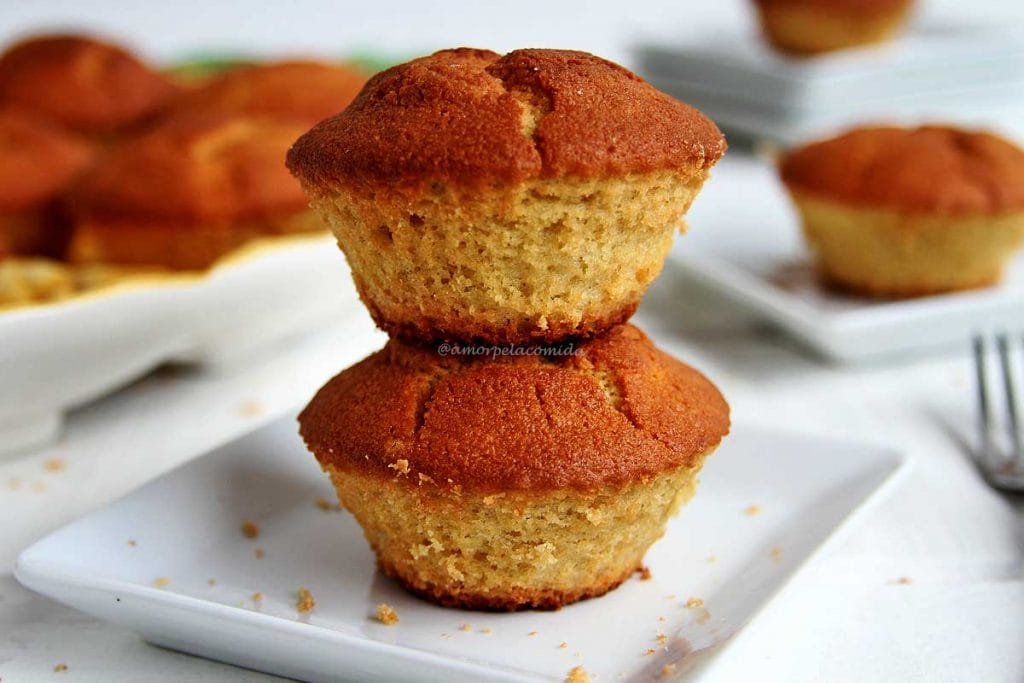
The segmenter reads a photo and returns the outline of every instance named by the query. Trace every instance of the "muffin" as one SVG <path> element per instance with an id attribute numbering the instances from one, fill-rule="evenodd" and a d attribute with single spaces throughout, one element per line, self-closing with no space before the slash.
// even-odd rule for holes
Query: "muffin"
<path id="1" fill-rule="evenodd" d="M 336 487 L 341 502 L 359 521 L 383 571 L 414 593 L 446 606 L 488 610 L 549 609 L 608 592 L 637 570 L 648 547 L 662 535 L 669 517 L 693 495 L 702 463 L 729 430 L 729 408 L 717 389 L 699 373 L 660 351 L 636 328 L 625 324 L 579 346 L 532 347 L 532 355 L 462 356 L 455 347 L 427 348 L 392 338 L 385 348 L 330 380 L 299 416 L 301 435 Z"/>
<path id="2" fill-rule="evenodd" d="M 754 0 L 763 34 L 770 44 L 781 51 L 797 55 L 811 55 L 882 42 L 890 38 L 904 26 L 914 4 L 913 0 Z"/>
<path id="3" fill-rule="evenodd" d="M 182 96 L 172 108 L 173 112 L 235 114 L 255 115 L 302 122 L 309 126 L 343 110 L 355 97 L 366 82 L 366 77 L 360 72 L 347 66 L 309 61 L 289 61 L 239 67 L 229 70 Z"/>
<path id="4" fill-rule="evenodd" d="M 304 124 L 240 116 L 212 115 L 175 118 L 124 144 L 101 161 L 75 189 L 70 199 L 73 228 L 69 257 L 75 263 L 102 262 L 129 265 L 162 266 L 175 269 L 202 269 L 254 237 L 323 230 L 321 220 L 309 210 L 301 188 L 284 167 L 283 157 L 290 144 L 305 128 Z"/>
<path id="5" fill-rule="evenodd" d="M 166 77 L 150 68 L 120 47 L 86 37 L 70 35 L 52 35 L 32 38 L 16 44 L 0 56 L 0 103 L 17 105 L 80 133 L 106 138 L 149 119 L 167 103 L 175 89 Z"/>
<path id="6" fill-rule="evenodd" d="M 8 107 L 0 107 L 0 256 L 28 255 L 58 257 L 62 255 L 67 242 L 67 228 L 55 199 L 88 165 L 92 157 L 91 147 L 74 135 L 42 122 L 30 114 Z"/>
<path id="7" fill-rule="evenodd" d="M 779 170 L 802 218 L 804 231 L 822 274 L 828 281 L 858 292 L 877 296 L 908 297 L 991 285 L 999 280 L 1005 264 L 1024 239 L 1024 151 L 995 135 L 938 126 L 912 128 L 882 127 L 856 129 L 839 136 L 794 150 L 782 159 Z"/>
<path id="8" fill-rule="evenodd" d="M 502 56 L 490 51 L 464 48 L 443 51 L 392 68 L 373 77 L 350 107 L 300 137 L 288 154 L 288 167 L 300 179 L 314 206 L 328 221 L 349 261 L 358 290 L 380 328 L 407 339 L 479 340 L 498 344 L 554 341 L 597 334 L 627 319 L 660 269 L 682 217 L 726 147 L 718 127 L 698 111 L 662 93 L 622 67 L 586 53 L 556 50 L 518 50 Z"/>

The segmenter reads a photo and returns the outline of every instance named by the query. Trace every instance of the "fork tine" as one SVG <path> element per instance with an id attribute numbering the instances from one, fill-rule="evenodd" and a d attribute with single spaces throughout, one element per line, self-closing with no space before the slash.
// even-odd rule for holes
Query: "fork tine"
<path id="1" fill-rule="evenodd" d="M 1019 407 L 1018 406 L 1016 380 L 1013 371 L 1010 338 L 1008 334 L 1001 334 L 997 339 L 1008 414 L 1008 422 L 1013 448 L 1011 458 L 1024 458 L 1024 451 L 1021 441 Z"/>
<path id="2" fill-rule="evenodd" d="M 974 356 L 978 395 L 980 442 L 980 449 L 978 456 L 983 462 L 987 462 L 991 459 L 992 447 L 991 431 L 992 425 L 988 386 L 985 341 L 983 335 L 976 335 L 973 340 Z"/>

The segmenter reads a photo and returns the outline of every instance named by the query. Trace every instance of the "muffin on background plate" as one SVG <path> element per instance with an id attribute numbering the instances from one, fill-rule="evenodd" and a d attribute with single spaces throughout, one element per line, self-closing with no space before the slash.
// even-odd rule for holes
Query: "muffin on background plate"
<path id="1" fill-rule="evenodd" d="M 996 135 L 937 126 L 913 128 L 881 127 L 858 128 L 839 136 L 793 150 L 780 161 L 780 174 L 802 218 L 803 228 L 822 275 L 832 283 L 865 294 L 890 297 L 908 297 L 987 286 L 999 281 L 1004 267 L 1024 238 L 1024 151 Z"/>
<path id="2" fill-rule="evenodd" d="M 168 77 L 152 69 L 121 47 L 85 36 L 67 35 L 47 35 L 30 38 L 16 44 L 0 55 L 0 103 L 18 106 L 83 134 L 106 140 L 150 119 L 166 105 L 176 91 Z"/>
<path id="3" fill-rule="evenodd" d="M 57 258 L 63 255 L 68 236 L 67 225 L 57 203 L 58 196 L 89 164 L 93 157 L 93 148 L 77 136 L 44 122 L 24 110 L 0 106 L 0 256 L 42 256 Z"/>
<path id="4" fill-rule="evenodd" d="M 327 382 L 299 417 L 301 435 L 337 488 L 340 501 L 355 515 L 377 557 L 380 569 L 414 593 L 446 606 L 491 610 L 550 609 L 610 591 L 639 568 L 648 547 L 663 535 L 668 519 L 693 495 L 702 463 L 729 430 L 729 407 L 714 385 L 696 371 L 660 351 L 636 328 L 625 324 L 577 347 L 534 347 L 536 355 L 495 357 L 441 355 L 436 349 L 392 339 L 386 347 Z"/>
<path id="5" fill-rule="evenodd" d="M 154 266 L 188 270 L 203 268 L 255 237 L 319 231 L 325 229 L 319 217 L 310 211 L 303 190 L 283 165 L 283 157 L 291 142 L 306 128 L 305 124 L 233 115 L 207 115 L 172 119 L 127 142 L 106 156 L 74 190 L 69 201 L 74 226 L 68 255 L 72 262 Z"/>
<path id="6" fill-rule="evenodd" d="M 347 65 L 308 61 L 282 61 L 236 67 L 212 78 L 182 95 L 171 108 L 170 114 L 242 114 L 305 122 L 310 126 L 344 109 L 357 95 L 367 80 L 363 73 Z"/>
<path id="7" fill-rule="evenodd" d="M 321 123 L 299 139 L 288 154 L 288 165 L 333 229 L 351 267 L 358 290 L 380 328 L 404 338 L 478 340 L 494 343 L 552 342 L 567 337 L 596 335 L 627 319 L 660 269 L 682 218 L 727 145 L 717 127 L 697 110 L 667 96 L 624 68 L 587 53 L 557 50 L 518 50 L 502 56 L 486 50 L 463 48 L 443 51 L 392 68 L 373 77 L 347 110 Z"/>
<path id="8" fill-rule="evenodd" d="M 781 51 L 797 55 L 811 55 L 883 42 L 889 39 L 904 27 L 914 5 L 914 0 L 753 0 L 756 6 L 763 35 L 770 44 Z"/>

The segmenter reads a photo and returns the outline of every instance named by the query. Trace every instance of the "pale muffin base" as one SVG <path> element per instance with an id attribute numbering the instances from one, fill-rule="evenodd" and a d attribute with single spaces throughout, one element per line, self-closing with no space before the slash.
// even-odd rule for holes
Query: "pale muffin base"
<path id="1" fill-rule="evenodd" d="M 692 176 L 664 173 L 595 180 L 533 180 L 514 187 L 458 198 L 445 189 L 411 196 L 397 192 L 366 193 L 340 190 L 314 199 L 313 206 L 325 216 L 348 259 L 356 285 L 377 323 L 390 333 L 413 339 L 480 340 L 493 343 L 523 343 L 597 334 L 627 318 L 662 267 L 676 229 L 708 175 L 701 170 Z"/>
<path id="2" fill-rule="evenodd" d="M 841 8 L 823 8 L 811 6 L 759 6 L 762 30 L 767 40 L 779 50 L 797 55 L 809 55 L 883 42 L 898 32 L 906 22 L 913 3 L 908 2 L 905 6 L 873 12 L 861 11 L 845 11 Z"/>
<path id="3" fill-rule="evenodd" d="M 987 216 L 952 216 L 903 213 L 895 210 L 853 207 L 795 192 L 794 198 L 803 222 L 803 229 L 823 276 L 832 283 L 857 292 L 882 297 L 908 297 L 987 286 L 1000 280 L 1004 266 L 1024 239 L 1024 211 Z"/>
<path id="4" fill-rule="evenodd" d="M 635 481 L 621 488 L 608 488 L 594 492 L 568 490 L 487 494 L 465 492 L 419 479 L 414 470 L 390 476 L 326 466 L 343 505 L 354 514 L 378 559 L 378 566 L 412 592 L 444 606 L 489 610 L 552 609 L 609 591 L 639 569 L 646 550 L 663 535 L 668 520 L 695 492 L 698 471 L 709 451 L 698 460 L 699 465 L 667 471 L 648 481 Z"/>

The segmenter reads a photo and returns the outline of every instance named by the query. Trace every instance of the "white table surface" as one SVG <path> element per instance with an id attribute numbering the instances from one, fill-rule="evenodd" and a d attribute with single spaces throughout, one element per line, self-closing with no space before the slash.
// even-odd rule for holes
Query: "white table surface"
<path id="1" fill-rule="evenodd" d="M 992 492 L 978 477 L 957 440 L 973 426 L 971 369 L 968 356 L 918 359 L 914 364 L 847 369 L 827 366 L 732 309 L 669 268 L 652 288 L 635 320 L 664 348 L 705 371 L 720 385 L 733 406 L 735 420 L 895 445 L 913 456 L 916 465 L 893 495 L 850 530 L 843 540 L 811 563 L 773 604 L 729 645 L 706 673 L 708 681 L 1024 681 L 1024 524 L 1021 505 Z M 272 677 L 148 646 L 133 633 L 101 623 L 20 588 L 8 569 L 19 551 L 35 539 L 180 464 L 299 406 L 326 378 L 366 350 L 346 346 L 346 329 L 328 328 L 302 339 L 288 341 L 232 371 L 164 370 L 72 415 L 60 445 L 0 464 L 0 681 L 255 681 Z M 360 3 L 335 20 L 339 7 L 324 0 L 267 4 L 256 13 L 233 2 L 173 3 L 51 0 L 43 3 L 0 3 L 0 39 L 52 25 L 81 25 L 130 40 L 155 56 L 171 58 L 193 49 L 217 47 L 278 52 L 343 50 L 362 45 L 402 54 L 454 44 L 473 44 L 504 49 L 526 45 L 580 47 L 628 62 L 631 42 L 645 36 L 692 36 L 711 28 L 750 23 L 744 0 L 697 4 L 598 0 L 586 9 L 539 0 L 525 0 L 512 11 L 498 3 Z M 1022 20 L 1024 8 L 1017 0 L 931 0 L 925 14 Z M 727 168 L 720 169 L 714 182 L 727 182 Z M 58 662 L 68 665 L 65 674 L 53 673 Z"/>
<path id="2" fill-rule="evenodd" d="M 730 644 L 707 671 L 708 681 L 729 681 L 754 677 L 763 681 L 1024 681 L 1024 594 L 1022 506 L 993 491 L 979 478 L 957 439 L 973 437 L 973 386 L 969 356 L 921 358 L 910 364 L 847 368 L 825 365 L 692 282 L 670 265 L 652 288 L 634 320 L 664 348 L 703 370 L 719 384 L 733 407 L 735 420 L 898 446 L 913 458 L 912 469 L 888 499 L 857 523 L 841 541 L 811 563 L 772 605 Z M 303 338 L 289 340 L 227 370 L 164 369 L 73 415 L 61 444 L 0 464 L 0 567 L 9 567 L 19 550 L 44 534 L 189 459 L 295 408 L 334 372 L 371 350 L 377 341 L 352 345 L 344 328 L 328 328 Z M 81 681 L 139 680 L 143 681 L 254 680 L 263 675 L 147 646 L 135 634 L 101 623 L 20 588 L 6 569 L 0 571 L 0 681 L 14 683 L 52 677 L 55 664 L 66 663 L 69 677 Z M 724 164 L 712 182 L 728 183 L 729 165 Z"/>

